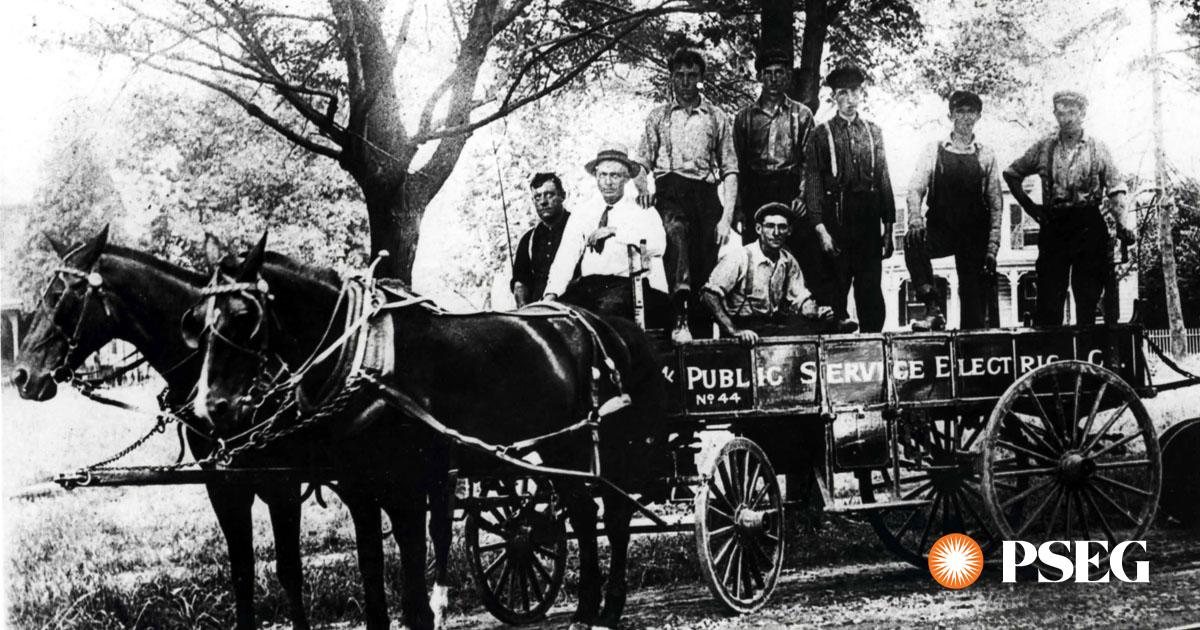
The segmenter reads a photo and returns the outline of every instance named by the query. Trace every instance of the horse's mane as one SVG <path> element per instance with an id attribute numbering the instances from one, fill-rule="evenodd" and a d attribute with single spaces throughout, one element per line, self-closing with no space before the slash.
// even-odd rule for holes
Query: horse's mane
<path id="1" fill-rule="evenodd" d="M 104 253 L 129 259 L 154 269 L 162 273 L 178 277 L 191 284 L 202 285 L 208 280 L 203 274 L 185 268 L 142 251 L 119 245 L 109 244 L 105 248 Z"/>
<path id="2" fill-rule="evenodd" d="M 335 286 L 340 286 L 341 282 L 340 276 L 334 269 L 312 265 L 298 261 L 282 253 L 267 250 L 264 255 L 264 264 L 271 264 L 288 269 L 300 275 L 308 277 L 317 281 Z"/>

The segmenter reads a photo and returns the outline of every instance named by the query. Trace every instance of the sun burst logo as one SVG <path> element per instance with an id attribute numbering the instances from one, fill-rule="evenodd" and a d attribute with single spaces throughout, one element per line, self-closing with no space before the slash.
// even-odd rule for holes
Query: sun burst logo
<path id="1" fill-rule="evenodd" d="M 952 533 L 944 536 L 936 541 L 931 548 L 928 557 L 928 565 L 933 578 L 942 586 L 949 589 L 962 589 L 974 583 L 981 574 L 983 566 L 983 555 L 980 546 L 970 537 L 960 533 Z"/>

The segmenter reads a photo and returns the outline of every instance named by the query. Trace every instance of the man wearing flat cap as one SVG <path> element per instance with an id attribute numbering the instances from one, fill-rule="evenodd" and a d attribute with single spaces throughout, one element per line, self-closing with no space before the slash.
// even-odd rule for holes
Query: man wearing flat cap
<path id="1" fill-rule="evenodd" d="M 779 335 L 835 332 L 837 326 L 830 307 L 818 307 L 806 287 L 797 261 L 785 247 L 794 214 L 790 206 L 772 201 L 758 208 L 753 219 L 758 240 L 735 249 L 725 249 L 703 289 L 702 299 L 724 334 L 752 344 L 761 334 Z"/>
<path id="2" fill-rule="evenodd" d="M 1100 295 L 1111 267 L 1108 263 L 1108 231 L 1102 211 L 1106 198 L 1111 202 L 1109 207 L 1119 238 L 1128 244 L 1134 238 L 1125 221 L 1124 205 L 1127 188 L 1106 145 L 1082 129 L 1087 107 L 1087 97 L 1076 91 L 1060 91 L 1053 96 L 1053 112 L 1058 124 L 1057 131 L 1037 141 L 1002 174 L 1015 199 L 1040 226 L 1036 271 L 1038 287 L 1034 321 L 1039 326 L 1062 325 L 1069 281 L 1075 299 L 1076 322 L 1084 326 L 1094 323 Z M 1023 189 L 1024 178 L 1037 174 L 1041 181 L 1041 203 L 1035 203 Z"/>
<path id="3" fill-rule="evenodd" d="M 694 292 L 702 287 L 716 262 L 719 249 L 729 237 L 738 191 L 738 163 L 733 143 L 730 117 L 700 94 L 700 85 L 705 73 L 705 59 L 695 50 L 680 48 L 669 59 L 673 100 L 656 108 L 648 115 L 636 157 L 654 179 L 653 193 L 642 176 L 638 178 L 639 202 L 644 206 L 655 205 L 661 217 L 668 241 L 665 262 L 675 319 L 671 338 L 678 344 L 692 339 L 689 316 L 698 315 L 698 322 L 706 319 L 700 311 L 692 312 Z"/>
<path id="4" fill-rule="evenodd" d="M 662 260 L 667 238 L 661 221 L 654 209 L 641 207 L 626 191 L 627 184 L 640 167 L 622 147 L 614 145 L 601 149 L 595 158 L 585 165 L 585 170 L 595 178 L 599 194 L 581 205 L 569 217 L 549 273 L 544 300 L 558 299 L 604 314 L 633 318 L 634 301 L 630 273 L 630 256 L 648 259 L 648 268 L 643 279 L 647 324 L 651 327 L 663 327 L 667 314 L 667 282 Z M 580 278 L 570 283 L 578 265 Z"/>
<path id="5" fill-rule="evenodd" d="M 995 272 L 1002 217 L 1002 198 L 999 170 L 994 152 L 975 138 L 974 128 L 981 116 L 982 104 L 980 97 L 970 91 L 956 91 L 949 97 L 949 118 L 953 126 L 950 137 L 930 144 L 920 157 L 907 194 L 908 228 L 905 238 L 904 257 L 916 295 L 926 306 L 926 316 L 912 323 L 914 330 L 939 330 L 945 327 L 945 319 L 939 308 L 945 297 L 939 295 L 933 276 L 932 259 L 954 255 L 960 298 L 960 327 L 964 329 L 985 328 L 991 298 L 990 279 Z M 922 198 L 929 210 L 922 211 Z"/>
<path id="6" fill-rule="evenodd" d="M 808 221 L 815 231 L 825 256 L 823 266 L 830 279 L 828 300 L 839 318 L 848 319 L 847 304 L 852 286 L 861 330 L 871 332 L 881 331 L 885 320 L 885 305 L 881 287 L 882 261 L 893 253 L 892 228 L 895 218 L 895 208 L 882 133 L 877 125 L 863 119 L 858 110 L 865 95 L 862 85 L 867 77 L 854 65 L 833 70 L 824 81 L 831 89 L 837 112 L 833 118 L 817 126 L 809 136 L 805 149 L 805 191 Z"/>

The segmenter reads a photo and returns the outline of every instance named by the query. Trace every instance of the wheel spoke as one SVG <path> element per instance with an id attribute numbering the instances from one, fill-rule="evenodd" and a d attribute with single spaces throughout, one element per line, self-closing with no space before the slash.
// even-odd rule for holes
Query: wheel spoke
<path id="1" fill-rule="evenodd" d="M 1096 463 L 1096 469 L 1109 469 L 1122 468 L 1136 466 L 1150 466 L 1152 462 L 1148 459 L 1138 459 L 1134 460 L 1126 460 L 1103 462 Z"/>
<path id="2" fill-rule="evenodd" d="M 1063 493 L 1066 497 L 1065 531 L 1064 533 L 1066 538 L 1070 538 L 1072 527 L 1072 492 L 1064 488 Z"/>
<path id="3" fill-rule="evenodd" d="M 771 562 L 756 541 L 751 537 L 747 537 L 745 541 L 747 548 L 751 551 L 747 555 L 747 574 L 750 579 L 747 584 L 752 587 L 760 590 L 766 587 L 765 577 L 766 569 L 769 569 Z"/>
<path id="4" fill-rule="evenodd" d="M 1076 502 L 1078 503 L 1079 519 L 1080 525 L 1082 529 L 1082 538 L 1087 539 L 1091 539 L 1089 520 L 1087 516 L 1087 512 L 1085 502 L 1083 496 L 1083 492 L 1077 490 L 1075 493 Z"/>
<path id="5" fill-rule="evenodd" d="M 733 550 L 735 550 L 736 537 L 731 537 L 723 544 L 721 548 L 715 556 L 713 556 L 713 562 L 714 566 L 720 566 L 722 563 L 722 559 L 727 553 L 730 554 L 730 561 L 732 558 Z"/>
<path id="6" fill-rule="evenodd" d="M 939 505 L 942 499 L 941 495 L 938 495 L 934 500 L 929 516 L 926 520 L 925 526 L 919 543 L 916 552 L 923 555 L 926 543 L 930 533 L 933 522 L 935 520 Z"/>
<path id="7" fill-rule="evenodd" d="M 1136 519 L 1105 492 L 1094 485 L 1089 488 L 1100 496 L 1106 503 L 1116 510 L 1128 520 L 1136 527 L 1142 524 Z"/>
<path id="8" fill-rule="evenodd" d="M 1116 541 L 1116 536 L 1096 502 L 1089 487 L 1085 487 L 1082 493 L 1087 502 L 1099 518 L 1102 528 L 1105 532 L 1108 541 L 1112 542 Z"/>
<path id="9" fill-rule="evenodd" d="M 507 544 L 507 542 L 499 542 L 485 545 L 478 547 L 478 553 L 486 553 L 500 549 L 504 548 Z"/>
<path id="10" fill-rule="evenodd" d="M 931 489 L 933 485 L 933 481 L 927 481 L 916 488 L 905 493 L 901 496 L 900 500 L 909 500 L 927 490 Z"/>
<path id="11" fill-rule="evenodd" d="M 741 551 L 740 547 L 735 546 L 730 554 L 729 560 L 724 569 L 722 583 L 728 587 L 730 586 L 730 579 L 734 574 L 735 569 L 740 570 L 740 566 L 739 559 Z M 730 590 L 734 591 L 735 597 L 738 597 L 739 585 L 735 583 Z"/>
<path id="12" fill-rule="evenodd" d="M 526 575 L 527 567 L 522 567 L 514 573 L 514 579 L 521 597 L 522 609 L 527 612 L 532 608 L 529 596 L 529 586 L 527 582 Z"/>
<path id="13" fill-rule="evenodd" d="M 1037 507 L 1036 509 L 1031 512 L 1028 518 L 1021 528 L 1016 531 L 1015 538 L 1020 538 L 1023 533 L 1037 520 L 1041 513 L 1049 503 L 1052 493 L 1047 495 Z"/>
<path id="14" fill-rule="evenodd" d="M 770 488 L 770 482 L 763 478 L 763 484 L 756 490 L 754 495 L 747 503 L 747 507 L 750 509 L 755 509 L 760 505 Z"/>
<path id="15" fill-rule="evenodd" d="M 742 498 L 739 490 L 730 479 L 730 472 L 726 469 L 724 459 L 716 467 L 719 475 L 722 482 L 723 488 L 726 492 L 725 496 L 731 509 L 735 509 L 737 505 L 741 503 Z"/>
<path id="16" fill-rule="evenodd" d="M 708 514 L 712 514 L 717 515 L 729 522 L 732 523 L 734 522 L 734 518 L 732 515 L 718 509 L 710 504 L 707 508 Z"/>
<path id="17" fill-rule="evenodd" d="M 904 522 L 897 532 L 895 536 L 897 540 L 901 539 L 912 525 L 917 517 L 920 513 L 920 509 L 917 508 L 912 510 L 908 517 Z M 931 509 L 933 507 L 931 503 Z"/>
<path id="18" fill-rule="evenodd" d="M 1047 435 L 1057 440 L 1057 432 L 1042 404 L 1039 396 L 1029 383 L 1028 381 L 1023 381 L 1022 385 L 1026 391 L 1033 399 L 1038 411 L 1038 415 L 1046 427 L 1048 431 Z M 1059 447 L 1061 450 L 1061 443 Z"/>
<path id="19" fill-rule="evenodd" d="M 501 563 L 507 563 L 507 550 L 503 551 L 494 558 L 484 570 L 483 574 L 485 578 L 489 577 Z"/>
<path id="20" fill-rule="evenodd" d="M 1092 478 L 1109 484 L 1137 495 L 1149 498 L 1155 496 L 1154 493 L 1108 477 L 1097 473 L 1093 473 Z"/>
<path id="21" fill-rule="evenodd" d="M 1017 469 L 1002 471 L 994 473 L 993 477 L 1001 477 L 1005 478 L 1012 477 L 1022 477 L 1053 473 L 1057 470 L 1057 466 L 1052 467 L 1030 468 Z"/>
<path id="22" fill-rule="evenodd" d="M 481 516 L 477 520 L 479 529 L 495 535 L 504 539 L 509 537 L 508 533 L 503 530 L 498 524 L 487 520 Z"/>
<path id="23" fill-rule="evenodd" d="M 733 532 L 735 528 L 733 525 L 729 525 L 714 529 L 709 531 L 709 537 L 714 538 L 718 536 Z"/>
<path id="24" fill-rule="evenodd" d="M 1141 436 L 1140 432 L 1135 432 L 1126 436 L 1120 440 L 1109 445 L 1098 452 L 1088 455 L 1093 458 L 1098 458 L 1106 453 L 1127 443 Z"/>
<path id="25" fill-rule="evenodd" d="M 1064 487 L 1060 485 L 1055 488 L 1052 492 L 1055 496 L 1054 504 L 1051 509 L 1050 517 L 1044 535 L 1049 540 L 1053 532 L 1054 525 L 1057 523 L 1059 510 L 1066 495 Z"/>
<path id="26" fill-rule="evenodd" d="M 1109 384 L 1108 381 L 1103 381 L 1093 402 L 1089 415 L 1082 432 L 1079 437 L 1080 443 L 1087 438 L 1097 415 L 1105 393 Z"/>
<path id="27" fill-rule="evenodd" d="M 1023 491 L 1001 503 L 1001 508 L 1007 508 L 1014 503 L 1021 500 L 1035 492 L 1057 482 L 1058 481 L 1052 478 L 1038 485 L 1031 485 Z"/>
<path id="28" fill-rule="evenodd" d="M 707 486 L 711 494 L 721 502 L 729 512 L 736 510 L 736 504 L 728 498 L 724 490 L 718 487 L 719 485 L 715 477 L 708 480 Z M 712 502 L 710 501 L 708 506 L 712 507 Z"/>
<path id="29" fill-rule="evenodd" d="M 1020 452 L 1027 455 L 1032 458 L 1036 459 L 1048 464 L 1057 465 L 1058 462 L 1054 459 L 1046 455 L 1042 454 L 1005 440 L 998 440 L 998 444 L 1006 448 Z"/>
<path id="30" fill-rule="evenodd" d="M 553 579 L 551 574 L 536 556 L 535 556 L 531 565 L 535 573 L 540 575 L 540 576 L 548 585 L 553 583 Z"/>
<path id="31" fill-rule="evenodd" d="M 1066 416 L 1064 407 L 1062 401 L 1062 394 L 1057 375 L 1056 373 L 1049 374 L 1054 390 L 1055 407 L 1059 415 L 1058 417 L 1063 424 L 1062 430 L 1064 435 L 1058 436 L 1060 444 L 1068 442 L 1064 440 L 1070 436 L 1067 434 L 1068 426 L 1074 422 L 1074 419 L 1068 420 Z"/>
<path id="32" fill-rule="evenodd" d="M 531 565 L 525 567 L 526 579 L 531 588 L 533 594 L 537 601 L 539 607 L 545 605 L 545 593 L 541 584 L 538 579 L 537 573 Z"/>
<path id="33" fill-rule="evenodd" d="M 499 595 L 503 594 L 508 595 L 505 591 L 506 591 L 508 579 L 511 569 L 511 564 L 506 557 L 505 561 L 494 586 L 493 590 Z"/>
<path id="34" fill-rule="evenodd" d="M 1112 426 L 1130 407 L 1130 402 L 1126 401 L 1106 422 L 1104 426 L 1099 430 L 1090 438 L 1085 446 L 1081 447 L 1081 451 L 1086 453 L 1090 451 L 1102 437 Z M 1137 433 L 1132 434 L 1137 436 Z"/>
<path id="35" fill-rule="evenodd" d="M 1072 420 L 1070 427 L 1071 431 L 1070 438 L 1070 444 L 1073 446 L 1078 444 L 1078 431 L 1079 409 L 1079 402 L 1081 393 L 1083 373 L 1077 371 L 1075 382 L 1074 391 Z"/>
<path id="36" fill-rule="evenodd" d="M 1042 453 L 1048 457 L 1052 457 L 1061 451 L 1053 447 L 1040 436 L 1033 428 L 1028 426 L 1019 418 L 1010 413 L 1007 417 L 1012 418 L 1017 421 L 1011 424 L 1015 424 L 1020 431 L 1032 438 L 1042 447 L 1045 449 Z"/>
<path id="37" fill-rule="evenodd" d="M 743 498 L 749 498 L 755 486 L 758 476 L 760 465 L 757 461 L 753 462 L 755 466 L 754 470 L 750 468 L 750 453 L 747 451 L 743 469 L 745 473 L 743 480 Z"/>

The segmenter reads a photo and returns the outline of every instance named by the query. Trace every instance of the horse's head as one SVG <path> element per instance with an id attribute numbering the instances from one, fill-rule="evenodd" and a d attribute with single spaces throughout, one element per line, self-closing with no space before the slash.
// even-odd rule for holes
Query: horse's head
<path id="1" fill-rule="evenodd" d="M 273 320 L 270 309 L 272 297 L 269 286 L 261 275 L 266 241 L 266 234 L 242 260 L 230 255 L 215 263 L 212 280 L 202 292 L 203 299 L 183 316 L 182 332 L 185 343 L 202 351 L 203 359 L 194 408 L 197 413 L 212 422 L 220 436 L 236 432 L 238 426 L 251 420 L 272 374 L 278 374 L 283 364 L 269 347 Z"/>
<path id="2" fill-rule="evenodd" d="M 17 366 L 12 378 L 22 398 L 47 401 L 57 393 L 56 380 L 67 380 L 89 355 L 113 338 L 115 317 L 98 263 L 107 244 L 108 226 L 84 243 L 68 246 L 48 237 L 60 260 L 58 266 L 50 274 L 41 292 L 39 305 L 21 345 Z"/>

